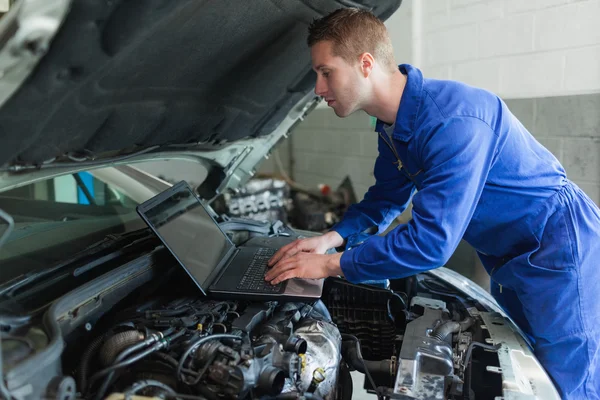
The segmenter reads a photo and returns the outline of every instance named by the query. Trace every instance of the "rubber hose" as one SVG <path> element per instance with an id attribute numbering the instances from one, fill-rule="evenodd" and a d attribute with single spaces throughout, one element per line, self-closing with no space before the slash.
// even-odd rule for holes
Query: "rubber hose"
<path id="1" fill-rule="evenodd" d="M 118 355 L 126 348 L 143 340 L 144 338 L 143 334 L 136 330 L 131 330 L 118 333 L 106 340 L 106 341 L 100 350 L 99 359 L 104 366 L 108 366 L 112 364 Z"/>
<path id="2" fill-rule="evenodd" d="M 459 322 L 453 321 L 448 321 L 442 324 L 435 328 L 432 334 L 433 337 L 441 341 L 445 341 L 448 336 L 453 333 L 456 333 L 460 331 L 464 331 L 471 327 L 474 323 L 474 320 L 470 317 L 466 317 L 463 321 Z"/>
<path id="3" fill-rule="evenodd" d="M 81 358 L 80 364 L 78 370 L 78 381 L 81 393 L 85 393 L 86 388 L 87 384 L 87 378 L 89 370 L 89 365 L 92 358 L 104 340 L 106 335 L 102 335 L 95 338 L 88 346 L 85 350 Z"/>
<path id="4" fill-rule="evenodd" d="M 340 392 L 341 400 L 352 400 L 353 387 L 353 383 L 351 374 L 349 369 L 344 362 L 340 365 L 339 379 L 338 377 L 340 388 Z"/>
<path id="5" fill-rule="evenodd" d="M 390 359 L 386 359 L 378 361 L 361 360 L 358 354 L 358 351 L 354 345 L 347 350 L 346 355 L 346 360 L 351 367 L 357 371 L 366 374 L 365 367 L 369 370 L 370 373 L 381 374 L 386 374 L 391 375 L 393 371 L 392 370 L 392 363 Z"/>

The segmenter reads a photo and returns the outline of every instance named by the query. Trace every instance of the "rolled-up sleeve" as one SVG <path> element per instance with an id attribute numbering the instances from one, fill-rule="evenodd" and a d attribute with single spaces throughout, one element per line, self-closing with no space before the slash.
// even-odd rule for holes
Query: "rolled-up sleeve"
<path id="1" fill-rule="evenodd" d="M 354 249 L 344 252 L 341 259 L 341 268 L 348 281 L 357 282 L 368 280 L 401 278 L 444 265 L 456 249 L 470 222 L 482 192 L 498 146 L 498 137 L 488 124 L 474 117 L 453 117 L 446 120 L 436 128 L 415 137 L 419 142 L 417 146 L 425 174 L 421 189 L 413 198 L 412 220 L 399 226 L 385 236 L 376 236 Z"/>

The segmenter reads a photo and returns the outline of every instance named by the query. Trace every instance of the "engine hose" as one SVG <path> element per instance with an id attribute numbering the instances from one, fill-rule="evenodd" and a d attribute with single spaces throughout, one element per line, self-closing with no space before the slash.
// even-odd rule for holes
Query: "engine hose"
<path id="1" fill-rule="evenodd" d="M 112 364 L 118 355 L 125 349 L 143 340 L 144 338 L 143 334 L 136 330 L 130 330 L 118 333 L 107 339 L 101 347 L 99 355 L 99 359 L 104 366 L 108 366 Z"/>
<path id="2" fill-rule="evenodd" d="M 171 341 L 185 335 L 185 328 L 172 335 L 162 339 L 163 336 L 154 335 L 142 341 L 137 343 L 122 351 L 117 357 L 114 362 L 114 364 L 98 372 L 93 376 L 92 376 L 90 384 L 96 381 L 101 377 L 108 374 L 96 395 L 95 399 L 100 400 L 108 388 L 111 382 L 116 370 L 136 362 L 154 352 L 168 346 Z M 152 344 L 154 345 L 129 358 L 125 359 L 129 355 Z"/>
<path id="3" fill-rule="evenodd" d="M 433 330 L 432 337 L 444 342 L 448 336 L 453 333 L 456 333 L 460 331 L 464 331 L 471 327 L 475 322 L 473 318 L 467 316 L 463 321 L 459 322 L 453 321 L 448 321 L 440 325 Z"/>
<path id="4" fill-rule="evenodd" d="M 342 334 L 342 340 L 350 340 L 354 342 L 356 347 L 355 346 L 357 357 L 363 365 L 364 372 L 368 379 L 372 387 L 375 391 L 378 400 L 382 400 L 383 398 L 379 391 L 377 386 L 376 386 L 369 369 L 367 367 L 360 348 L 360 341 L 356 336 L 348 334 Z"/>
<path id="5" fill-rule="evenodd" d="M 340 367 L 340 371 L 338 381 L 339 388 L 340 400 L 352 400 L 353 387 L 353 383 L 351 374 L 349 369 L 345 363 L 341 363 Z"/>
<path id="6" fill-rule="evenodd" d="M 170 355 L 160 352 L 156 352 L 152 354 L 153 356 L 160 359 L 175 368 L 178 366 L 178 362 L 175 358 L 170 356 Z M 190 369 L 183 368 L 182 371 L 183 372 L 193 376 L 198 376 L 198 372 Z"/>
<path id="7" fill-rule="evenodd" d="M 392 364 L 392 360 L 386 359 L 379 361 L 361 360 L 358 353 L 356 346 L 353 346 L 347 349 L 346 356 L 346 360 L 351 367 L 357 371 L 366 374 L 365 368 L 369 370 L 370 373 L 379 374 L 384 374 L 393 375 Z"/>
<path id="8" fill-rule="evenodd" d="M 87 384 L 87 378 L 89 370 L 89 365 L 92 358 L 105 339 L 106 335 L 100 335 L 93 340 L 84 351 L 82 355 L 78 370 L 78 382 L 81 393 L 85 393 L 86 388 Z"/>

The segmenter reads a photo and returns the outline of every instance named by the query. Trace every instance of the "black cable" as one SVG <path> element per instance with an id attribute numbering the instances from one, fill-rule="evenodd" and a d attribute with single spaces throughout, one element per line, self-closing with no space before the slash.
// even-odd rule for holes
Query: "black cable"
<path id="1" fill-rule="evenodd" d="M 408 310 L 408 306 L 405 299 L 398 293 L 394 292 L 391 293 L 391 294 L 396 297 L 400 300 L 404 308 L 404 310 Z"/>
<path id="2" fill-rule="evenodd" d="M 342 334 L 342 339 L 348 339 L 353 341 L 356 343 L 357 353 L 360 360 L 363 364 L 364 369 L 367 376 L 371 385 L 375 391 L 377 398 L 381 400 L 382 397 L 367 367 L 361 351 L 359 339 L 356 336 L 348 334 Z"/>
<path id="3" fill-rule="evenodd" d="M 243 340 L 240 336 L 228 334 L 216 334 L 214 335 L 206 336 L 192 343 L 186 350 L 182 356 L 178 364 L 176 371 L 176 378 L 185 382 L 185 380 L 180 378 L 184 363 L 189 355 L 200 346 L 205 343 L 212 340 L 229 339 Z"/>
<path id="4" fill-rule="evenodd" d="M 387 304 L 387 308 L 388 316 L 392 322 L 393 323 L 395 323 L 395 318 L 392 313 L 391 311 L 390 304 L 391 299 L 388 299 Z"/>
<path id="5" fill-rule="evenodd" d="M 403 307 L 404 311 L 408 310 L 408 307 L 405 299 L 399 294 L 395 292 L 391 292 L 391 293 L 395 298 L 399 299 Z M 387 310 L 389 319 L 394 323 L 396 322 L 395 319 L 394 315 L 392 313 L 390 304 L 392 299 L 393 298 L 389 298 L 387 301 Z"/>
<path id="6" fill-rule="evenodd" d="M 173 357 L 165 353 L 161 352 L 156 352 L 152 354 L 152 355 L 159 358 L 174 368 L 178 367 L 178 361 Z M 196 371 L 189 369 L 183 368 L 185 369 L 182 369 L 183 372 L 193 376 L 197 376 L 200 375 Z"/>
<path id="7" fill-rule="evenodd" d="M 494 345 L 489 345 L 478 342 L 471 342 L 469 346 L 465 355 L 464 365 L 465 365 L 464 379 L 463 390 L 463 399 L 470 400 L 471 380 L 471 363 L 472 351 L 474 347 L 479 347 L 485 349 L 494 351 L 498 351 L 501 346 L 500 344 Z"/>

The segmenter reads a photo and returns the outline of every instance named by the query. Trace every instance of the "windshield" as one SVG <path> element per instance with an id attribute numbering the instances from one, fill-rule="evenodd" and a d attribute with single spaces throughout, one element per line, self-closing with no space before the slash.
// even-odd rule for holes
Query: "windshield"
<path id="1" fill-rule="evenodd" d="M 109 234 L 118 234 L 145 227 L 134 208 L 144 199 L 134 200 L 124 189 L 110 184 L 100 177 L 113 176 L 120 173 L 118 169 L 106 168 L 102 170 L 72 174 L 38 182 L 12 190 L 0 193 L 0 208 L 12 216 L 15 223 L 15 228 L 0 251 L 0 284 L 22 275 L 47 268 L 101 240 Z"/>

